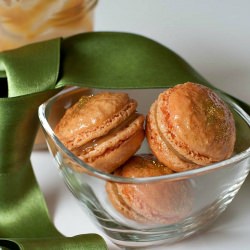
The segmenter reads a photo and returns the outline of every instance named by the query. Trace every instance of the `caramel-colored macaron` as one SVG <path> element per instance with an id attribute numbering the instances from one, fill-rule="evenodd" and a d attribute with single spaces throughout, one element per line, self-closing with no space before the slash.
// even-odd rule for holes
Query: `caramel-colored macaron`
<path id="1" fill-rule="evenodd" d="M 93 167 L 108 173 L 112 172 L 127 160 L 139 149 L 144 137 L 144 116 L 136 112 L 137 104 L 135 100 L 129 98 L 128 94 L 124 93 L 119 93 L 103 92 L 92 96 L 84 96 L 75 104 L 67 110 L 65 114 L 55 128 L 55 133 L 65 146 L 83 161 Z M 78 168 L 78 171 L 85 171 L 81 168 Z"/>
<path id="2" fill-rule="evenodd" d="M 158 99 L 153 103 L 147 116 L 146 134 L 149 145 L 154 155 L 164 164 L 165 164 L 175 171 L 183 171 L 196 168 L 227 159 L 232 155 L 236 138 L 236 132 L 234 119 L 230 110 L 223 100 L 213 91 L 209 88 L 199 84 L 188 82 L 187 83 L 178 85 L 165 91 L 159 95 Z"/>
<path id="3" fill-rule="evenodd" d="M 190 213 L 192 206 L 192 189 L 189 181 L 166 181 L 161 181 L 151 182 L 144 184 L 129 184 L 109 182 L 106 185 L 107 194 L 111 202 L 118 212 L 128 218 L 141 223 L 150 224 L 169 224 L 178 222 Z M 138 155 L 133 157 L 120 168 L 115 171 L 115 175 L 130 178 L 140 178 L 167 175 L 174 173 L 169 168 L 160 163 L 152 156 L 140 156 Z"/>

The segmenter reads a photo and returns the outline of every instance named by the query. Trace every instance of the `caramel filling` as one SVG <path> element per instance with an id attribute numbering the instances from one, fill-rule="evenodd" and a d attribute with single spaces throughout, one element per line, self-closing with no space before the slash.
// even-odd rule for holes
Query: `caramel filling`
<path id="1" fill-rule="evenodd" d="M 157 129 L 160 136 L 162 140 L 166 145 L 168 149 L 181 160 L 187 163 L 195 164 L 196 165 L 194 162 L 188 159 L 182 155 L 176 150 L 175 150 L 165 137 L 163 135 L 159 127 L 159 125 L 157 121 L 157 115 L 156 108 L 157 110 L 157 105 L 155 105 L 154 119 L 155 119 Z"/>
<path id="2" fill-rule="evenodd" d="M 108 140 L 115 137 L 118 133 L 126 128 L 141 115 L 137 113 L 134 113 L 130 116 L 124 121 L 116 127 L 109 131 L 109 133 L 93 140 L 83 145 L 76 149 L 75 148 L 75 153 L 78 155 L 84 155 L 95 149 L 95 148 Z"/>

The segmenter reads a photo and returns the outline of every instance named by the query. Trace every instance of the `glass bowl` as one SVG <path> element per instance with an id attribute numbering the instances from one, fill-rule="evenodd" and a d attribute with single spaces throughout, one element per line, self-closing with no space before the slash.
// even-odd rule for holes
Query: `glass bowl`
<path id="1" fill-rule="evenodd" d="M 250 168 L 250 117 L 236 104 L 226 96 L 219 92 L 218 93 L 229 106 L 233 113 L 236 121 L 237 139 L 233 156 L 226 160 L 197 169 L 184 172 L 161 176 L 142 178 L 125 178 L 116 176 L 99 171 L 86 164 L 69 151 L 54 134 L 53 129 L 66 110 L 71 106 L 83 95 L 89 94 L 85 89 L 74 87 L 62 91 L 50 99 L 39 107 L 39 118 L 44 131 L 48 147 L 56 162 L 59 170 L 67 186 L 99 228 L 117 245 L 131 247 L 140 247 L 175 242 L 188 237 L 204 229 L 216 220 L 219 215 L 223 212 L 236 195 L 247 176 Z M 170 219 L 166 221 L 159 221 L 156 215 L 150 222 L 145 223 L 132 220 L 125 217 L 112 206 L 107 195 L 106 188 L 107 183 L 115 183 L 119 185 L 128 185 L 138 190 L 142 188 L 160 192 L 160 203 L 158 194 L 159 209 L 166 209 Z M 146 115 L 150 106 L 163 89 L 142 89 L 138 90 L 111 90 L 126 92 L 138 101 L 138 111 Z M 142 147 L 136 154 L 146 154 L 150 153 L 146 140 L 144 140 Z M 147 203 L 142 200 L 140 206 L 147 207 Z M 102 91 L 93 89 L 92 93 Z M 172 190 L 171 194 L 163 190 Z M 136 196 L 132 202 L 138 202 Z M 157 202 L 157 198 L 153 197 L 153 202 Z M 78 168 L 84 170 L 79 173 Z"/>

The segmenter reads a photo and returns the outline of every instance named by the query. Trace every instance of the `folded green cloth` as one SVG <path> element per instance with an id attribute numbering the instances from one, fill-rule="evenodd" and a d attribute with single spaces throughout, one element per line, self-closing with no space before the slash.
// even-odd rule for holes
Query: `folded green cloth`
<path id="1" fill-rule="evenodd" d="M 54 88 L 58 77 L 60 62 L 60 39 L 22 48 L 17 50 L 1 53 L 0 57 L 1 73 L 2 77 L 0 83 L 5 90 L 4 84 L 8 86 L 8 96 L 0 98 L 0 206 L 0 249 L 9 249 L 48 250 L 68 249 L 102 250 L 107 249 L 107 245 L 101 236 L 94 234 L 89 234 L 68 238 L 59 233 L 51 222 L 48 213 L 45 203 L 36 181 L 30 161 L 30 156 L 38 125 L 37 109 L 40 104 L 60 90 Z"/>
<path id="2" fill-rule="evenodd" d="M 38 125 L 37 109 L 40 104 L 60 90 L 63 86 L 72 85 L 94 88 L 162 88 L 190 81 L 199 83 L 215 88 L 176 54 L 160 44 L 147 38 L 133 34 L 112 32 L 92 32 L 82 34 L 62 40 L 58 39 L 34 44 L 10 51 L 0 53 L 0 180 L 0 249 L 50 249 L 107 249 L 105 242 L 99 235 L 89 234 L 68 238 L 60 234 L 51 223 L 45 203 L 34 176 L 30 160 L 30 156 Z M 234 99 L 250 114 L 250 106 L 235 98 Z"/>

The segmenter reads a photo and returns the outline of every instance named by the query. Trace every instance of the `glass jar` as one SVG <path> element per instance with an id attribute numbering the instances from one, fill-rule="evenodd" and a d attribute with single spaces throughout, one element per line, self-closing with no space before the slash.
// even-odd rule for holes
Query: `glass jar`
<path id="1" fill-rule="evenodd" d="M 0 52 L 17 48 L 25 45 L 58 37 L 66 37 L 85 32 L 93 31 L 93 14 L 94 8 L 97 4 L 97 0 L 55 0 L 51 1 L 37 0 L 0 0 Z M 40 127 L 35 140 L 34 149 L 42 149 L 46 148 L 45 139 Z M 86 94 L 90 91 L 86 89 Z"/>
<path id="2" fill-rule="evenodd" d="M 3 51 L 12 49 L 36 42 L 51 39 L 57 37 L 67 37 L 76 34 L 93 30 L 93 10 L 98 0 L 55 0 L 51 1 L 37 0 L 0 0 L 0 52 Z"/>

